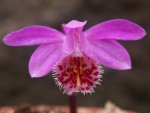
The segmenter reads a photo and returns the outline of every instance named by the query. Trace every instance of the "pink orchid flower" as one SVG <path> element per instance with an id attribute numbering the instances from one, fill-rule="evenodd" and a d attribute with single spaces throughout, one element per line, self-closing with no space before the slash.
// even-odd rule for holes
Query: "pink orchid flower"
<path id="1" fill-rule="evenodd" d="M 102 23 L 96 25 L 83 32 L 83 28 L 87 21 L 82 22 L 75 20 L 73 20 L 66 24 L 61 25 L 64 31 L 65 32 L 61 32 L 49 27 L 41 26 L 32 26 L 26 27 L 22 29 L 11 33 L 5 36 L 3 40 L 6 45 L 13 46 L 30 46 L 34 45 L 41 44 L 35 51 L 31 57 L 29 64 L 29 70 L 31 77 L 40 77 L 44 76 L 53 70 L 55 78 L 57 84 L 64 89 L 64 92 L 70 95 L 74 92 L 90 93 L 94 91 L 94 87 L 98 84 L 100 84 L 101 76 L 103 70 L 100 65 L 103 65 L 113 69 L 124 70 L 131 68 L 131 62 L 130 57 L 126 49 L 115 40 L 138 40 L 144 37 L 146 34 L 145 30 L 141 27 L 127 20 L 121 19 L 113 19 L 115 20 L 106 21 Z"/>

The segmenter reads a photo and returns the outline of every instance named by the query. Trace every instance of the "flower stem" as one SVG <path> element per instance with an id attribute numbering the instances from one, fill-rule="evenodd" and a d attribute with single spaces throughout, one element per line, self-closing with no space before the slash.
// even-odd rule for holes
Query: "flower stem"
<path id="1" fill-rule="evenodd" d="M 69 98 L 69 101 L 70 113 L 77 113 L 77 94 L 76 93 L 72 94 Z"/>

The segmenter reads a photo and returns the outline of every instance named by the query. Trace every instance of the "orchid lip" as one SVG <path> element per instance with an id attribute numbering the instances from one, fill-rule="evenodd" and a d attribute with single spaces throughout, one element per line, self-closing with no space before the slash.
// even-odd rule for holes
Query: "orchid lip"
<path id="1" fill-rule="evenodd" d="M 66 57 L 59 62 L 55 67 L 54 72 L 55 72 L 54 77 L 57 85 L 61 87 L 63 87 L 65 93 L 69 95 L 70 95 L 74 92 L 80 92 L 84 94 L 94 92 L 94 87 L 98 84 L 100 84 L 101 79 L 101 75 L 103 72 L 102 68 L 97 64 L 96 60 L 90 58 L 84 54 L 85 55 L 78 57 L 80 56 L 75 56 L 69 55 L 71 56 Z"/>

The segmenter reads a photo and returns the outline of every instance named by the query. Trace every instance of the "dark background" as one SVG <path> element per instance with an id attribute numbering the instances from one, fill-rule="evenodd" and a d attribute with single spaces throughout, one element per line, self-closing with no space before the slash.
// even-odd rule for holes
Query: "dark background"
<path id="1" fill-rule="evenodd" d="M 94 93 L 86 95 L 78 94 L 78 101 L 79 105 L 86 106 L 92 106 L 103 107 L 106 101 L 110 100 L 123 109 L 127 109 L 137 111 L 140 113 L 150 113 L 150 47 L 149 33 L 150 29 L 150 0 L 0 0 L 0 37 L 1 39 L 8 33 L 24 27 L 30 25 L 36 25 L 34 24 L 49 26 L 61 30 L 61 24 L 68 22 L 73 19 L 76 19 L 81 21 L 88 20 L 88 22 L 85 29 L 103 21 L 112 19 L 119 18 L 127 19 L 136 23 L 140 25 L 146 29 L 148 35 L 143 39 L 139 41 L 130 41 L 126 42 L 122 41 L 120 42 L 126 47 L 130 54 L 132 59 L 132 66 L 133 66 L 131 70 L 121 71 L 104 68 L 105 72 L 103 75 L 103 79 L 102 84 L 97 86 Z M 37 46 L 31 47 L 9 47 L 5 45 L 0 40 L 0 105 L 18 105 L 26 103 L 33 104 L 68 105 L 68 96 L 64 94 L 62 89 L 61 92 L 55 84 L 51 74 L 41 78 L 35 79 L 31 78 L 28 72 L 28 63 L 30 56 Z"/>

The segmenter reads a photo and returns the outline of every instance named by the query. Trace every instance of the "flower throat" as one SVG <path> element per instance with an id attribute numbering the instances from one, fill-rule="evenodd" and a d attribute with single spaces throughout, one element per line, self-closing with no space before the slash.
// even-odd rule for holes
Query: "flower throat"
<path id="1" fill-rule="evenodd" d="M 55 77 L 56 81 L 59 86 L 64 88 L 64 93 L 68 93 L 66 94 L 70 95 L 74 92 L 81 92 L 85 94 L 86 93 L 90 93 L 94 91 L 93 86 L 94 88 L 96 84 L 99 84 L 100 78 L 103 71 L 102 70 L 95 60 L 88 57 L 89 56 L 84 55 L 80 57 L 79 56 L 75 57 L 76 56 L 70 56 L 66 57 L 59 62 L 56 66 L 55 71 L 56 72 Z"/>

